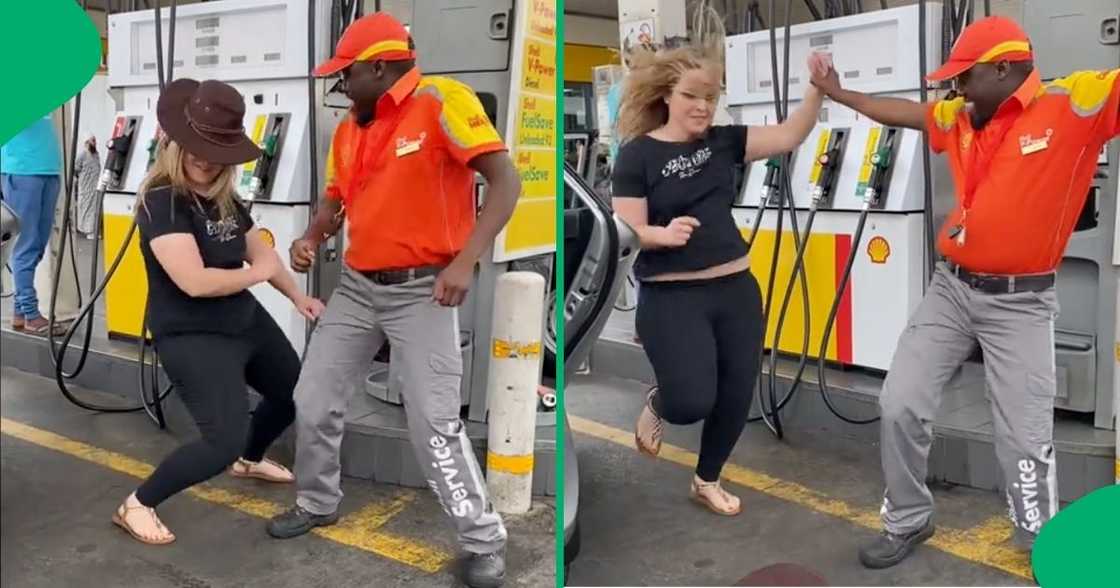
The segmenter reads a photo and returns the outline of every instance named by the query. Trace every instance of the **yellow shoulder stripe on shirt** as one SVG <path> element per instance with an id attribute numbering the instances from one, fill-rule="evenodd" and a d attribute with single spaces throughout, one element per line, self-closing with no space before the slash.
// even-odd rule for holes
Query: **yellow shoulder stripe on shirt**
<path id="1" fill-rule="evenodd" d="M 933 114 L 934 120 L 938 128 L 946 132 L 950 131 L 955 125 L 958 114 L 964 105 L 964 98 L 956 98 L 952 100 L 942 100 L 936 103 L 933 110 Z"/>
<path id="2" fill-rule="evenodd" d="M 1055 80 L 1046 85 L 1046 93 L 1051 94 L 1068 95 L 1071 109 L 1078 115 L 1084 117 L 1096 116 L 1106 102 L 1120 75 L 1120 69 L 1110 71 L 1078 71 L 1064 78 Z"/>
<path id="3" fill-rule="evenodd" d="M 331 186 L 334 182 L 337 175 L 334 144 L 333 146 L 333 141 L 328 150 L 325 168 L 325 186 Z"/>
<path id="4" fill-rule="evenodd" d="M 440 124 L 446 136 L 458 148 L 467 150 L 484 145 L 502 141 L 474 92 L 469 86 L 450 78 L 439 76 L 424 76 L 418 86 L 417 94 L 429 93 L 436 97 L 441 102 Z"/>

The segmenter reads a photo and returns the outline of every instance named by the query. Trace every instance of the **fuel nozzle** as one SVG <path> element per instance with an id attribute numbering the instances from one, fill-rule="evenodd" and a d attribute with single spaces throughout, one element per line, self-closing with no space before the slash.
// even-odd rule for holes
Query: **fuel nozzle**
<path id="1" fill-rule="evenodd" d="M 886 128 L 875 151 L 869 154 L 867 161 L 870 167 L 863 195 L 864 209 L 868 209 L 879 205 L 881 196 L 889 179 L 891 167 L 893 163 L 894 150 L 900 133 L 899 129 L 893 128 Z"/>
<path id="2" fill-rule="evenodd" d="M 147 168 L 149 170 L 154 163 L 158 153 L 159 141 L 158 136 L 152 138 L 148 144 L 147 151 L 148 155 Z"/>
<path id="3" fill-rule="evenodd" d="M 815 206 L 819 205 L 821 201 L 825 199 L 831 187 L 837 166 L 841 158 L 838 146 L 821 153 L 817 158 L 817 163 L 820 167 L 819 177 L 812 190 L 812 204 Z"/>
<path id="4" fill-rule="evenodd" d="M 878 203 L 879 197 L 886 174 L 892 162 L 892 147 L 891 142 L 888 142 L 870 156 L 871 172 L 864 195 L 864 202 L 865 206 L 872 206 Z"/>
<path id="5" fill-rule="evenodd" d="M 271 168 L 277 152 L 281 130 L 281 126 L 278 122 L 266 139 L 262 148 L 262 154 L 256 163 L 253 176 L 250 182 L 249 189 L 249 199 L 256 200 L 263 196 L 268 182 Z"/>
<path id="6" fill-rule="evenodd" d="M 780 157 L 771 157 L 766 162 L 766 172 L 763 181 L 760 203 L 760 208 L 768 205 L 773 197 L 777 193 L 779 182 L 779 175 L 782 162 Z"/>
<path id="7" fill-rule="evenodd" d="M 97 190 L 104 192 L 112 185 L 116 185 L 124 173 L 128 155 L 133 141 L 133 131 L 128 131 L 116 137 L 111 138 L 106 145 L 107 149 L 105 164 L 98 183 Z"/>

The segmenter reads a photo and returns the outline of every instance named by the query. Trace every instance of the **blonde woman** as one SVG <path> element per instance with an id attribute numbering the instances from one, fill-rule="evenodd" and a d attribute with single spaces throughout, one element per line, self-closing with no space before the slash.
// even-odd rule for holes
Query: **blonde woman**
<path id="1" fill-rule="evenodd" d="M 641 283 L 636 321 L 637 332 L 658 379 L 638 419 L 635 434 L 638 450 L 655 456 L 659 451 L 664 423 L 683 425 L 704 421 L 698 462 L 689 496 L 718 515 L 738 515 L 741 500 L 721 487 L 719 476 L 745 425 L 755 383 L 763 331 L 760 289 L 748 266 L 747 248 L 732 217 L 735 164 L 787 152 L 799 145 L 813 127 L 823 98 L 820 92 L 810 85 L 801 104 L 783 124 L 768 126 L 712 126 L 716 105 L 721 92 L 723 27 L 707 10 L 695 30 L 700 40 L 679 48 L 635 53 L 626 81 L 617 127 L 622 142 L 612 177 L 614 210 L 639 234 L 642 249 L 634 270 Z M 813 55 L 808 61 L 815 78 L 828 72 L 821 56 Z"/>
<path id="2" fill-rule="evenodd" d="M 149 286 L 149 324 L 167 374 L 198 426 L 202 437 L 177 449 L 121 504 L 112 520 L 144 544 L 168 544 L 176 538 L 158 518 L 154 509 L 172 495 L 230 469 L 232 475 L 288 483 L 294 476 L 285 467 L 263 458 L 266 448 L 293 422 L 295 409 L 292 397 L 300 368 L 300 359 L 282 331 L 247 289 L 265 281 L 287 296 L 305 317 L 314 321 L 324 305 L 302 293 L 274 250 L 265 243 L 234 191 L 234 165 L 255 159 L 261 153 L 241 128 L 245 109 L 242 95 L 223 82 L 182 79 L 169 84 L 160 97 L 156 113 L 167 138 L 141 189 L 136 215 Z M 251 386 L 263 397 L 250 416 L 247 386 Z"/>

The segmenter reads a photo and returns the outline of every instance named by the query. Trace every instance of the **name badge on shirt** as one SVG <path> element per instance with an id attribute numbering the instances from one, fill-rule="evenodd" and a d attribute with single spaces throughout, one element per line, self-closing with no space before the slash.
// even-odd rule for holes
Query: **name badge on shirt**
<path id="1" fill-rule="evenodd" d="M 1047 149 L 1049 140 L 1053 133 L 1053 129 L 1047 129 L 1045 137 L 1034 139 L 1028 134 L 1020 137 L 1020 149 L 1022 155 L 1027 155 Z"/>
<path id="2" fill-rule="evenodd" d="M 426 133 L 421 133 L 418 139 L 412 140 L 402 137 L 397 139 L 396 146 L 396 156 L 399 158 L 420 151 L 422 144 L 426 138 Z"/>

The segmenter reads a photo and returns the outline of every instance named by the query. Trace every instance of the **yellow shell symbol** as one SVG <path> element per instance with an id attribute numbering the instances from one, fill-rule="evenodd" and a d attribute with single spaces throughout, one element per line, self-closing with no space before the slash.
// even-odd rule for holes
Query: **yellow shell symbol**
<path id="1" fill-rule="evenodd" d="M 262 240 L 271 247 L 275 248 L 275 238 L 272 232 L 265 228 L 260 228 L 259 233 Z"/>
<path id="2" fill-rule="evenodd" d="M 874 264 L 885 264 L 890 255 L 891 251 L 889 243 L 886 239 L 881 236 L 876 236 L 868 242 L 867 253 Z"/>

